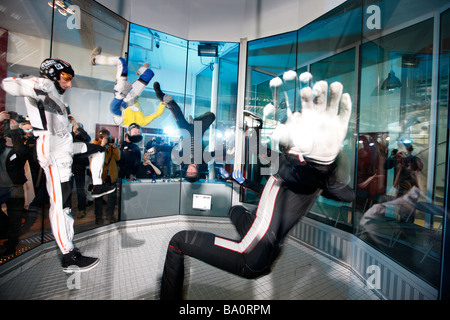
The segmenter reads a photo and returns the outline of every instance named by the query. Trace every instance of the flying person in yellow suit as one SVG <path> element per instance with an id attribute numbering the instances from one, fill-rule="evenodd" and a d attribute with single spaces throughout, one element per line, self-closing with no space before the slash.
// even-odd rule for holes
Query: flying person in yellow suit
<path id="1" fill-rule="evenodd" d="M 114 122 L 119 125 L 128 126 L 134 123 L 143 127 L 162 115 L 165 109 L 165 105 L 162 101 L 158 107 L 156 112 L 150 115 L 145 116 L 140 107 L 138 101 L 139 95 L 154 76 L 153 70 L 149 69 L 149 64 L 145 63 L 138 69 L 137 73 L 139 77 L 135 82 L 131 83 L 127 80 L 128 72 L 127 64 L 124 58 L 116 56 L 106 56 L 101 54 L 101 47 L 95 47 L 92 52 L 90 61 L 91 65 L 101 65 L 116 66 L 117 69 L 114 90 L 114 98 L 110 105 L 110 109 L 112 113 Z"/>

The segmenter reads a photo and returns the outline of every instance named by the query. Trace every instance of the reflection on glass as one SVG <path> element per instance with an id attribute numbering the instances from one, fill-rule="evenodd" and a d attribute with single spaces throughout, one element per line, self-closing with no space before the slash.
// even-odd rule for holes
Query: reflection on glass
<path id="1" fill-rule="evenodd" d="M 445 173 L 447 164 L 446 164 L 448 153 L 448 139 L 447 134 L 448 120 L 450 65 L 450 10 L 448 10 L 441 15 L 441 24 L 440 28 L 441 32 L 440 42 L 439 79 L 438 93 L 437 128 L 436 140 L 437 145 L 435 165 L 435 176 L 434 199 L 435 203 L 442 205 L 444 205 Z"/>
<path id="2" fill-rule="evenodd" d="M 335 81 L 342 83 L 344 87 L 344 91 L 350 94 L 354 105 L 354 100 L 356 57 L 356 50 L 353 48 L 343 52 L 313 63 L 310 66 L 311 72 L 316 80 L 326 80 L 330 84 Z M 350 204 L 327 199 L 324 197 L 319 197 L 311 211 L 309 216 L 327 222 L 331 219 L 335 226 L 343 227 L 347 229 L 352 226 L 352 210 L 349 208 Z M 355 150 L 354 147 L 355 117 L 356 111 L 353 107 L 353 116 L 351 117 L 346 139 L 344 142 L 342 150 L 337 159 L 337 171 L 338 181 L 353 187 L 353 162 Z"/>
<path id="3" fill-rule="evenodd" d="M 358 195 L 355 214 L 360 223 L 359 236 L 381 250 L 389 253 L 391 257 L 436 287 L 439 283 L 440 241 L 440 223 L 442 219 L 443 209 L 433 202 L 429 194 L 433 185 L 429 185 L 428 173 L 429 161 L 433 160 L 430 151 L 430 136 L 432 128 L 432 114 L 431 93 L 433 50 L 433 20 L 427 20 L 388 35 L 373 40 L 364 44 L 361 49 L 362 61 L 361 78 L 365 82 L 361 87 L 361 96 L 360 129 L 358 153 L 357 182 Z M 394 72 L 400 82 L 386 89 L 384 79 L 392 82 Z"/>
<path id="4" fill-rule="evenodd" d="M 272 79 L 280 76 L 280 81 L 286 71 L 295 71 L 297 31 L 253 41 L 248 44 L 247 78 L 245 98 L 244 128 L 238 128 L 245 132 L 245 151 L 244 168 L 240 168 L 245 174 L 245 178 L 257 183 L 264 184 L 269 176 L 260 173 L 265 166 L 260 157 L 267 156 L 266 148 L 271 148 L 271 136 L 278 119 L 288 106 L 293 112 L 295 108 L 297 96 L 296 87 L 298 80 L 295 78 L 284 83 L 283 87 L 278 88 L 271 83 Z M 242 202 L 258 203 L 259 196 L 248 189 L 242 188 L 241 193 Z"/>

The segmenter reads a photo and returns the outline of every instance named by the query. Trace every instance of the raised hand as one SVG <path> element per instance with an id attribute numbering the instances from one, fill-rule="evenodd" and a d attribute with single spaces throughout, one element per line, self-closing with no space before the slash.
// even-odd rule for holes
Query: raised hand
<path id="1" fill-rule="evenodd" d="M 274 134 L 274 139 L 278 141 L 280 145 L 285 151 L 298 154 L 320 163 L 327 164 L 332 163 L 339 153 L 346 135 L 351 114 L 352 102 L 349 94 L 343 92 L 343 87 L 341 83 L 335 82 L 330 85 L 328 94 L 328 83 L 325 81 L 318 81 L 312 88 L 307 84 L 312 78 L 311 74 L 307 73 L 302 73 L 299 78 L 301 83 L 304 87 L 300 89 L 301 105 L 301 111 L 292 113 L 288 111 L 286 123 L 277 125 Z"/>

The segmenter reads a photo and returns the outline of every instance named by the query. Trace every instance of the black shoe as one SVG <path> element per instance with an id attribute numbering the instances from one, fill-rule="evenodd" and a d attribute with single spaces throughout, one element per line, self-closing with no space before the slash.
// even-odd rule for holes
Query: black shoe
<path id="1" fill-rule="evenodd" d="M 92 198 L 97 198 L 110 193 L 114 192 L 116 189 L 116 187 L 115 186 L 107 185 L 95 185 L 93 186 L 92 195 L 91 193 Z"/>
<path id="2" fill-rule="evenodd" d="M 83 256 L 77 248 L 75 248 L 67 254 L 63 254 L 62 263 L 63 271 L 71 273 L 76 271 L 80 272 L 84 272 L 92 269 L 99 263 L 99 259 L 97 258 Z"/>
<path id="3" fill-rule="evenodd" d="M 156 95 L 159 100 L 160 98 L 160 102 L 161 100 L 162 102 L 165 95 L 161 90 L 160 85 L 158 82 L 154 82 L 153 85 L 154 90 Z"/>

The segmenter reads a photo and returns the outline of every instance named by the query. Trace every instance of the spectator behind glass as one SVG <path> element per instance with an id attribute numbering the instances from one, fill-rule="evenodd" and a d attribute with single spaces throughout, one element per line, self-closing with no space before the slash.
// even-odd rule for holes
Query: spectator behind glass
<path id="1" fill-rule="evenodd" d="M 14 254 L 19 243 L 19 239 L 21 232 L 21 225 L 25 202 L 24 185 L 27 181 L 25 174 L 25 164 L 32 151 L 31 147 L 27 146 L 21 130 L 20 131 L 18 122 L 11 116 L 12 112 L 5 115 L 3 111 L 1 115 L 2 123 L 2 133 L 0 151 L 0 185 L 2 202 L 6 204 L 7 218 L 2 213 L 0 230 L 5 231 L 7 240 L 4 243 L 0 251 L 0 258 Z"/>
<path id="2" fill-rule="evenodd" d="M 165 142 L 165 138 L 163 137 L 157 137 L 154 141 L 153 145 L 149 146 L 151 147 L 146 147 L 147 150 L 156 145 L 158 145 L 164 147 L 160 149 L 154 156 L 154 162 L 155 166 L 159 168 L 161 171 L 161 175 L 164 177 L 170 177 L 171 173 L 171 153 L 172 152 L 168 151 L 170 146 Z M 150 143 L 146 144 L 149 145 Z M 168 148 L 163 148 L 166 147 Z"/>
<path id="3" fill-rule="evenodd" d="M 77 206 L 79 211 L 78 218 L 82 218 L 86 216 L 86 208 L 87 200 L 85 187 L 86 181 L 86 170 L 89 165 L 89 158 L 81 154 L 75 154 L 73 157 L 73 162 L 72 169 L 76 186 L 77 198 L 78 201 Z M 72 125 L 72 134 L 74 142 L 83 142 L 90 143 L 91 138 L 83 128 L 83 125 L 79 122 L 71 121 Z"/>
<path id="4" fill-rule="evenodd" d="M 127 132 L 123 143 L 121 149 L 120 172 L 120 178 L 124 179 L 128 179 L 135 180 L 137 175 L 138 168 L 141 161 L 141 152 L 139 146 L 136 144 L 142 140 L 141 127 L 134 123 L 127 128 Z"/>
<path id="5" fill-rule="evenodd" d="M 106 185 L 116 185 L 118 178 L 118 167 L 117 163 L 120 161 L 121 157 L 120 151 L 112 138 L 110 133 L 107 129 L 101 128 L 98 133 L 96 139 L 91 143 L 100 145 L 105 148 L 105 160 L 103 168 L 102 179 Z M 107 195 L 106 210 L 105 214 L 107 223 L 115 223 L 114 212 L 117 202 L 117 192 L 115 191 Z M 103 197 L 94 199 L 95 213 L 96 221 L 95 219 L 96 224 L 103 224 Z"/>
<path id="6" fill-rule="evenodd" d="M 161 175 L 161 172 L 158 167 L 157 167 L 151 162 L 149 153 L 145 152 L 143 155 L 143 160 L 139 165 L 138 171 L 137 174 L 137 178 L 142 179 L 151 179 L 155 176 L 156 179 L 156 175 Z"/>

